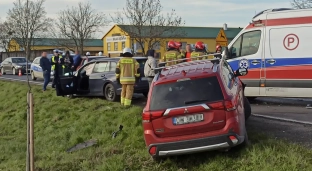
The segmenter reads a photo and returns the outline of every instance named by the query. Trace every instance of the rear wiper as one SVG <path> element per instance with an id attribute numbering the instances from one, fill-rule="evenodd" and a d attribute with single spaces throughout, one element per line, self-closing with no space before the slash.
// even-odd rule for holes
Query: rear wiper
<path id="1" fill-rule="evenodd" d="M 186 101 L 185 100 L 184 104 L 189 104 L 196 103 L 200 102 L 209 101 L 209 99 L 202 99 L 200 100 Z"/>

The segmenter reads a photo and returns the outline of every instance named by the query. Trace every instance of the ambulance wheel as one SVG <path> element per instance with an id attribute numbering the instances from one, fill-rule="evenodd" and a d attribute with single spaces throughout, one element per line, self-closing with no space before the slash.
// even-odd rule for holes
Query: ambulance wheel
<path id="1" fill-rule="evenodd" d="M 118 99 L 118 97 L 114 86 L 110 83 L 106 85 L 104 89 L 104 95 L 106 99 L 106 100 L 111 101 L 117 101 Z"/>
<path id="2" fill-rule="evenodd" d="M 33 80 L 37 80 L 37 79 L 34 74 L 34 72 L 31 72 L 31 79 Z"/>
<path id="3" fill-rule="evenodd" d="M 249 120 L 248 119 L 251 115 L 251 106 L 248 99 L 245 97 L 244 98 L 244 106 L 245 120 Z"/>

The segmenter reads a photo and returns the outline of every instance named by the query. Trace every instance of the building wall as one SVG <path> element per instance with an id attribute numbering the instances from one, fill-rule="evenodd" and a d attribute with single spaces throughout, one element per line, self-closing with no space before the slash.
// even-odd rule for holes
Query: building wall
<path id="1" fill-rule="evenodd" d="M 133 48 L 136 53 L 136 56 L 140 56 L 142 55 L 142 51 L 139 45 L 128 36 L 125 36 L 125 35 L 121 29 L 121 28 L 116 25 L 103 37 L 103 54 L 109 56 L 114 57 L 119 56 L 122 51 L 123 47 L 122 46 L 124 41 L 124 46 L 127 47 Z M 171 40 L 178 41 L 182 42 L 184 46 L 182 47 L 184 48 L 186 43 L 187 44 L 194 44 L 198 41 L 201 41 L 208 46 L 207 50 L 211 52 L 215 52 L 216 42 L 215 38 L 203 38 L 199 39 L 189 38 L 174 38 L 176 39 L 166 38 L 168 39 L 163 39 L 159 46 L 155 46 L 154 48 L 158 54 L 159 55 L 158 57 L 162 56 L 166 51 L 167 47 L 167 42 Z M 146 52 L 148 46 L 146 41 L 145 45 L 145 50 Z M 122 40 L 118 39 L 122 36 L 123 36 Z M 114 36 L 117 40 L 112 40 L 113 38 Z M 117 45 L 116 47 L 114 46 Z"/>

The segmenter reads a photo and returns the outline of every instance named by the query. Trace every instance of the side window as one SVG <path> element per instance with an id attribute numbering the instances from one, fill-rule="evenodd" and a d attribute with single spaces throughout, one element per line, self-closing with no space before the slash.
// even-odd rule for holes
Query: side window
<path id="1" fill-rule="evenodd" d="M 257 31 L 253 31 L 247 32 L 241 35 L 232 46 L 232 58 L 233 58 L 250 55 L 257 53 L 258 51 L 261 38 L 261 31 L 259 30 L 255 30 Z"/>
<path id="2" fill-rule="evenodd" d="M 89 64 L 83 67 L 80 71 L 80 72 L 85 71 L 86 71 L 86 75 L 90 76 L 94 67 L 94 65 L 96 64 L 93 63 Z"/>
<path id="3" fill-rule="evenodd" d="M 110 62 L 110 67 L 109 71 L 111 71 L 115 72 L 117 63 L 115 62 Z"/>
<path id="4" fill-rule="evenodd" d="M 39 64 L 40 58 L 36 58 L 33 62 L 35 64 Z"/>
<path id="5" fill-rule="evenodd" d="M 83 59 L 83 65 L 84 65 L 89 62 L 88 61 L 87 59 Z"/>
<path id="6" fill-rule="evenodd" d="M 225 80 L 225 86 L 226 84 L 228 88 L 231 89 L 233 85 L 234 80 L 234 76 L 233 78 L 234 74 L 233 71 L 229 64 L 225 61 L 224 60 L 222 67 L 222 75 L 224 82 Z"/>
<path id="7" fill-rule="evenodd" d="M 109 71 L 109 65 L 108 64 L 110 63 L 106 62 L 98 62 L 100 63 L 96 63 L 94 69 L 93 68 L 93 73 L 100 73 Z"/>

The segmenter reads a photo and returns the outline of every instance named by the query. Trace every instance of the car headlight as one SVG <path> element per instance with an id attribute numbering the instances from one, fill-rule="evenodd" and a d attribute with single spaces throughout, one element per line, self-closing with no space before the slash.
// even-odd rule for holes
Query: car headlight
<path id="1" fill-rule="evenodd" d="M 21 68 L 23 66 L 16 65 L 18 66 L 14 66 L 17 68 Z"/>

